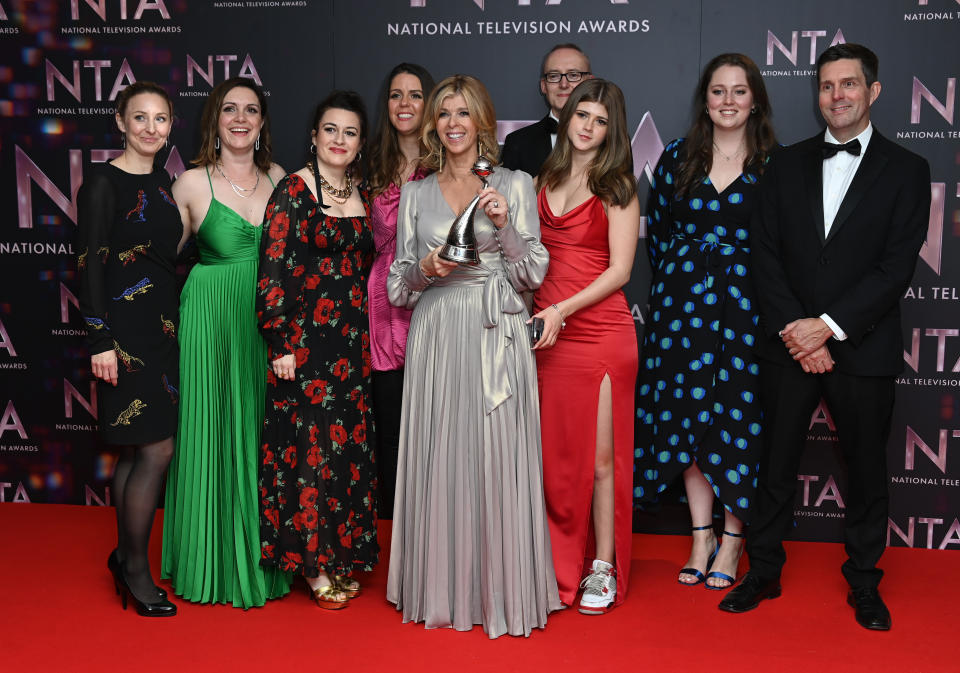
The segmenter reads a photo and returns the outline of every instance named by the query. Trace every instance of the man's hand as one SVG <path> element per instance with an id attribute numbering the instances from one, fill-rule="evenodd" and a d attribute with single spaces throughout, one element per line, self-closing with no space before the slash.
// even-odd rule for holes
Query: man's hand
<path id="1" fill-rule="evenodd" d="M 791 356 L 799 362 L 819 349 L 834 334 L 829 326 L 820 318 L 805 318 L 788 323 L 780 332 L 780 336 Z"/>
<path id="2" fill-rule="evenodd" d="M 826 345 L 822 346 L 799 361 L 805 373 L 822 374 L 832 371 L 835 364 Z"/>

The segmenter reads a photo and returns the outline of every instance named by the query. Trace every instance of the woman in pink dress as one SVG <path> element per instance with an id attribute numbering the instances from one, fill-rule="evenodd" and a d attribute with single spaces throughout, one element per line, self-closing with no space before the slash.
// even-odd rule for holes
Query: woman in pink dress
<path id="1" fill-rule="evenodd" d="M 576 87 L 561 112 L 557 144 L 538 175 L 538 204 L 542 240 L 551 257 L 545 280 L 534 296 L 535 316 L 544 320 L 543 334 L 536 346 L 541 409 L 544 485 L 554 561 L 561 601 L 571 606 L 581 588 L 580 613 L 597 615 L 622 602 L 626 593 L 631 550 L 634 389 L 638 366 L 636 328 L 621 288 L 629 280 L 637 244 L 640 217 L 622 91 L 612 82 L 591 78 Z"/>
<path id="2" fill-rule="evenodd" d="M 396 477 L 405 352 L 411 311 L 405 308 L 392 306 L 387 298 L 386 283 L 389 268 L 396 255 L 396 230 L 401 186 L 407 182 L 423 179 L 428 173 L 419 163 L 426 150 L 419 138 L 425 100 L 435 84 L 427 69 L 415 64 L 401 63 L 393 68 L 385 81 L 378 104 L 378 121 L 370 156 L 371 220 L 376 249 L 376 256 L 368 281 L 369 316 L 373 375 L 372 380 L 373 411 L 376 425 L 375 451 L 380 489 L 379 518 L 392 519 Z"/>

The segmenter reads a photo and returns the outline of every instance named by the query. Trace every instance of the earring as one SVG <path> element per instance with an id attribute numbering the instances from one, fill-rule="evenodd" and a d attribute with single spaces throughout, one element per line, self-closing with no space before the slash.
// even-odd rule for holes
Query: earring
<path id="1" fill-rule="evenodd" d="M 757 109 L 756 106 L 752 106 L 751 111 L 751 113 L 752 115 L 757 113 Z"/>
<path id="2" fill-rule="evenodd" d="M 260 148 L 260 136 L 258 135 L 256 140 L 255 143 L 255 150 L 259 150 Z"/>
<path id="3" fill-rule="evenodd" d="M 439 163 L 438 172 L 442 172 L 443 165 L 444 149 L 441 145 L 441 147 L 439 151 Z"/>
<path id="4" fill-rule="evenodd" d="M 122 149 L 125 149 L 126 145 L 126 134 L 122 132 L 121 135 L 121 145 Z"/>
<path id="5" fill-rule="evenodd" d="M 220 150 L 220 140 L 218 135 L 215 140 L 214 147 L 215 150 L 218 151 Z"/>
<path id="6" fill-rule="evenodd" d="M 317 148 L 315 143 L 311 143 L 309 147 L 309 151 L 311 155 L 316 155 L 316 152 Z"/>
<path id="7" fill-rule="evenodd" d="M 355 161 L 359 163 L 361 161 L 362 157 L 362 151 L 358 150 L 357 157 L 356 155 Z"/>
<path id="8" fill-rule="evenodd" d="M 484 154 L 484 147 L 481 139 L 478 136 L 478 156 L 483 156 Z"/>

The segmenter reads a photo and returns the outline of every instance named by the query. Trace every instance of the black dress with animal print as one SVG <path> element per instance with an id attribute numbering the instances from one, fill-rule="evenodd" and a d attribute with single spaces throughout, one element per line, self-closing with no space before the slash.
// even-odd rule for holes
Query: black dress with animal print
<path id="1" fill-rule="evenodd" d="M 111 444 L 147 444 L 176 434 L 179 387 L 179 354 L 176 335 L 178 320 L 178 291 L 175 276 L 176 249 L 183 230 L 179 212 L 171 194 L 170 179 L 162 169 L 149 174 L 130 174 L 107 162 L 90 168 L 78 193 L 78 268 L 80 309 L 86 324 L 88 349 L 92 355 L 115 349 L 118 363 L 118 386 L 98 381 L 97 392 L 98 421 L 103 440 Z"/>

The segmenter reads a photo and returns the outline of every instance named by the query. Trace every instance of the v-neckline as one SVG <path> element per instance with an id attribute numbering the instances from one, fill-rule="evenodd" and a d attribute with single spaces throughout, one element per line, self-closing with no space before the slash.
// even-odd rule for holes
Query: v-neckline
<path id="1" fill-rule="evenodd" d="M 708 174 L 705 179 L 705 183 L 709 184 L 717 196 L 721 196 L 723 194 L 732 186 L 737 182 L 742 180 L 745 174 L 745 171 L 741 171 L 732 181 L 721 190 L 718 190 L 715 184 L 712 180 Z"/>
<path id="2" fill-rule="evenodd" d="M 456 211 L 447 199 L 445 194 L 439 182 L 439 177 L 437 173 L 432 174 L 436 177 L 436 185 L 439 192 L 442 200 L 445 204 L 450 212 L 454 215 L 454 219 L 455 218 L 459 217 L 461 213 Z M 476 195 L 469 200 L 466 205 L 465 203 L 464 210 L 472 202 Z"/>

